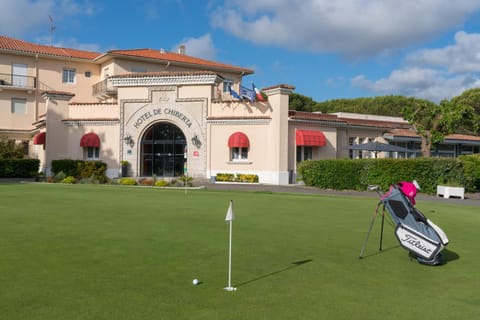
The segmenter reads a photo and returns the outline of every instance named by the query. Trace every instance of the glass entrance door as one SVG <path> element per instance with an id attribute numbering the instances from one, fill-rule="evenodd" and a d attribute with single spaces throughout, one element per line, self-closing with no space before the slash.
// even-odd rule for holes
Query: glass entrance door
<path id="1" fill-rule="evenodd" d="M 141 159 L 142 167 L 141 171 L 143 176 L 175 177 L 183 175 L 184 160 L 184 152 L 186 145 L 186 140 L 182 131 L 175 125 L 168 123 L 159 123 L 148 129 L 142 140 L 142 150 Z"/>

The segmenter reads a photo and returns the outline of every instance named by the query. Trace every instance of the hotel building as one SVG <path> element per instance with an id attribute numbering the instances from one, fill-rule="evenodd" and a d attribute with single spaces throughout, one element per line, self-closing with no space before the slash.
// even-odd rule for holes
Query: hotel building
<path id="1" fill-rule="evenodd" d="M 296 163 L 309 159 L 323 159 L 372 157 L 372 152 L 348 150 L 348 146 L 373 140 L 379 140 L 409 148 L 412 152 L 407 154 L 395 153 L 382 156 L 409 157 L 420 154 L 420 140 L 403 119 L 368 115 L 307 113 L 289 110 L 289 96 L 295 88 L 290 85 L 280 84 L 261 89 L 267 99 L 263 101 L 232 98 L 229 88 L 240 94 L 243 77 L 251 75 L 255 72 L 250 69 L 197 58 L 187 55 L 185 46 L 180 46 L 177 52 L 149 49 L 112 50 L 105 53 L 100 53 L 35 44 L 0 35 L 0 135 L 24 145 L 26 156 L 41 160 L 41 170 L 50 175 L 52 159 L 100 160 L 107 164 L 107 175 L 113 179 L 121 174 L 121 162 L 128 161 L 130 177 L 174 177 L 183 175 L 185 169 L 192 178 L 209 178 L 219 173 L 232 173 L 257 174 L 261 183 L 280 184 L 296 183 Z M 480 137 L 451 135 L 434 151 L 433 155 L 454 157 L 463 154 L 480 152 Z"/>

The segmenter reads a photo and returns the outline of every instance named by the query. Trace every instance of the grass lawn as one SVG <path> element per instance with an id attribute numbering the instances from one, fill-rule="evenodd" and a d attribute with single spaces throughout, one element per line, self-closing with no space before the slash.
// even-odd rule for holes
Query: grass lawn
<path id="1" fill-rule="evenodd" d="M 406 251 L 398 245 L 390 225 L 385 225 L 384 252 L 378 253 L 380 218 L 376 222 L 363 260 L 358 259 L 376 204 L 376 199 L 342 196 L 322 196 L 249 192 L 226 192 L 202 190 L 169 190 L 153 188 L 87 185 L 36 184 L 1 184 L 0 192 L 0 319 L 66 319 L 314 319 L 476 319 L 480 313 L 480 231 L 480 208 L 420 201 L 416 206 L 445 231 L 451 241 L 446 253 L 448 261 L 446 265 L 435 267 L 421 265 L 409 259 Z M 229 200 L 234 200 L 232 283 L 238 289 L 234 293 L 223 290 L 228 281 L 228 225 L 225 221 Z M 200 285 L 192 286 L 194 277 L 201 281 Z"/>

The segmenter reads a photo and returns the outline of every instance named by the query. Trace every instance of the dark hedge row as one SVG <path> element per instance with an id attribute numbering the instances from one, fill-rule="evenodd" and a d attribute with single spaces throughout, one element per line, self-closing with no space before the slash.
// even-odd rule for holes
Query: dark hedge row
<path id="1" fill-rule="evenodd" d="M 348 159 L 308 161 L 302 162 L 297 169 L 299 175 L 306 185 L 314 186 L 325 189 L 346 190 L 366 190 L 367 186 L 372 184 L 380 185 L 383 190 L 388 190 L 389 186 L 400 181 L 407 181 L 418 180 L 423 192 L 432 194 L 436 193 L 436 186 L 440 184 L 456 186 L 463 186 L 467 192 L 474 192 L 480 189 L 480 155 L 463 156 L 456 159 L 444 158 L 389 159 L 364 159 L 352 160 Z"/>
<path id="2" fill-rule="evenodd" d="M 34 177 L 38 175 L 39 169 L 40 161 L 36 159 L 0 159 L 0 178 L 29 178 Z"/>
<path id="3" fill-rule="evenodd" d="M 92 161 L 76 160 L 65 159 L 61 160 L 52 160 L 52 172 L 54 175 L 58 174 L 62 172 L 67 176 L 71 176 L 80 179 L 85 179 L 93 177 L 97 179 L 104 180 L 106 177 L 106 172 L 107 166 L 104 162 L 98 161 Z"/>

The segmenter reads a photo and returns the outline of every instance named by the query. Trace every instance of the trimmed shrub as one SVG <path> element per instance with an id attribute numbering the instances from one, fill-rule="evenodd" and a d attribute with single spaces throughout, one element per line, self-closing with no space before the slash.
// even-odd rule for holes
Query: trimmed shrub
<path id="1" fill-rule="evenodd" d="M 466 191 L 471 192 L 476 190 L 475 181 L 473 174 L 475 166 L 459 159 L 443 158 L 417 158 L 415 159 L 351 159 L 306 161 L 299 164 L 297 171 L 306 185 L 315 186 L 320 188 L 342 190 L 346 189 L 355 190 L 366 190 L 367 186 L 371 184 L 380 185 L 383 190 L 388 190 L 389 186 L 400 181 L 407 181 L 418 180 L 423 192 L 432 194 L 436 193 L 436 186 L 440 184 L 456 183 L 464 187 Z"/>
<path id="2" fill-rule="evenodd" d="M 137 185 L 137 181 L 133 178 L 128 177 L 124 177 L 124 178 L 119 179 L 119 184 L 122 185 Z"/>
<path id="3" fill-rule="evenodd" d="M 153 186 L 154 184 L 154 179 L 150 178 L 141 178 L 140 180 L 139 178 L 138 184 L 144 186 Z"/>
<path id="4" fill-rule="evenodd" d="M 79 160 L 61 159 L 63 160 L 52 160 L 51 165 L 51 170 L 54 176 L 60 172 L 62 172 L 68 176 L 78 176 L 78 167 L 77 163 L 81 161 Z"/>
<path id="5" fill-rule="evenodd" d="M 69 177 L 64 178 L 61 182 L 65 184 L 75 184 L 76 182 L 76 178 L 71 176 L 67 176 Z"/>
<path id="6" fill-rule="evenodd" d="M 38 176 L 39 169 L 40 165 L 40 161 L 37 159 L 0 159 L 0 178 L 32 178 Z"/>
<path id="7" fill-rule="evenodd" d="M 108 181 L 106 174 L 107 165 L 103 162 L 99 161 L 91 161 L 77 160 L 63 159 L 61 160 L 52 160 L 52 173 L 55 175 L 60 172 L 63 172 L 66 176 L 70 176 L 74 177 L 78 180 L 86 179 L 90 179 L 95 182 L 104 183 Z"/>
<path id="8" fill-rule="evenodd" d="M 216 176 L 216 181 L 223 182 L 241 182 L 258 183 L 259 179 L 258 175 L 254 174 L 244 174 L 236 173 L 238 174 L 224 173 L 218 173 Z"/>
<path id="9" fill-rule="evenodd" d="M 236 177 L 236 181 L 243 182 L 253 183 L 257 183 L 259 180 L 258 175 L 254 174 L 238 174 L 237 172 Z"/>
<path id="10" fill-rule="evenodd" d="M 234 181 L 234 174 L 226 173 L 217 173 L 216 176 L 216 181 L 224 182 L 227 181 Z"/>
<path id="11" fill-rule="evenodd" d="M 169 185 L 169 183 L 165 180 L 161 179 L 163 180 L 159 180 L 155 182 L 155 186 L 158 187 L 165 187 Z"/>

